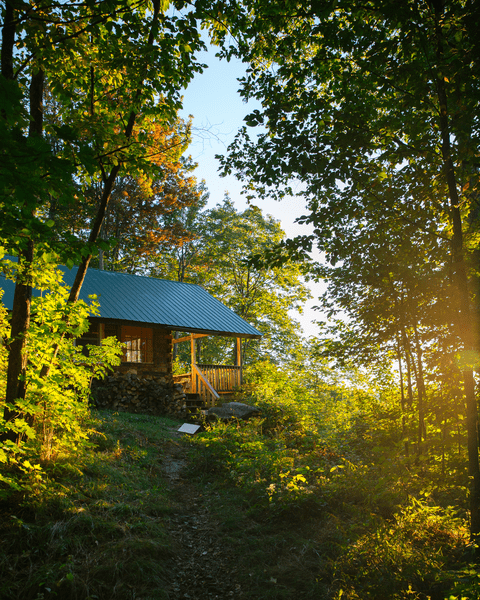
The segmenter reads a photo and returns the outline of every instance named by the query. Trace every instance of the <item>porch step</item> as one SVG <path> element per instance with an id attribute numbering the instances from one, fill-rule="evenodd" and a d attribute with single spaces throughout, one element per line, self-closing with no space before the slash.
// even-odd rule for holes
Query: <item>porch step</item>
<path id="1" fill-rule="evenodd" d="M 195 393 L 187 393 L 185 398 L 185 402 L 187 409 L 192 415 L 200 412 L 201 410 L 206 408 L 204 403 L 199 394 Z"/>

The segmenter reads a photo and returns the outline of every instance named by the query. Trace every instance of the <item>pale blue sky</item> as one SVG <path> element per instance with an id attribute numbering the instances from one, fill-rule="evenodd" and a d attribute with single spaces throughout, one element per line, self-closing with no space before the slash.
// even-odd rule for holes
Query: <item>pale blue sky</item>
<path id="1" fill-rule="evenodd" d="M 259 106 L 254 103 L 244 103 L 237 92 L 239 85 L 237 79 L 244 74 L 245 66 L 239 60 L 221 61 L 215 57 L 215 49 L 211 47 L 199 56 L 199 61 L 209 65 L 202 74 L 198 74 L 184 93 L 184 104 L 183 117 L 193 115 L 194 139 L 189 149 L 191 156 L 198 164 L 195 174 L 198 180 L 204 180 L 210 193 L 209 205 L 213 206 L 222 200 L 224 193 L 228 191 L 238 210 L 245 210 L 246 201 L 240 192 L 242 185 L 234 176 L 221 178 L 218 173 L 219 162 L 215 159 L 215 154 L 225 154 L 228 146 L 233 140 L 238 129 L 242 126 L 244 117 Z M 289 198 L 279 202 L 258 200 L 257 204 L 265 214 L 270 214 L 281 221 L 282 227 L 290 237 L 309 232 L 305 227 L 294 223 L 295 219 L 304 213 L 302 199 Z M 306 336 L 315 335 L 317 328 L 310 323 L 312 319 L 320 319 L 321 315 L 310 308 L 317 303 L 315 297 L 306 304 L 304 316 L 294 315 L 301 323 Z M 311 285 L 312 293 L 317 295 L 323 290 L 323 285 Z"/>

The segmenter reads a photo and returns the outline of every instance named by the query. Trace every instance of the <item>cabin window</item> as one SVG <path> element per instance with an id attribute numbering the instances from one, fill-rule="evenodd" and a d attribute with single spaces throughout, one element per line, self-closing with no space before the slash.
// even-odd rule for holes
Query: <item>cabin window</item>
<path id="1" fill-rule="evenodd" d="M 122 326 L 121 331 L 121 341 L 125 343 L 124 352 L 122 360 L 125 362 L 140 363 L 153 363 L 153 330 L 150 328 L 130 326 Z"/>

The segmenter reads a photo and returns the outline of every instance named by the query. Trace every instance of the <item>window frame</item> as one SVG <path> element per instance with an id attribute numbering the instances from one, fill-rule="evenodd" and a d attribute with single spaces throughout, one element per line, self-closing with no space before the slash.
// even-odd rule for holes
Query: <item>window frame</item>
<path id="1" fill-rule="evenodd" d="M 120 338 L 122 343 L 126 344 L 123 349 L 122 363 L 139 364 L 154 364 L 153 341 L 153 328 L 129 325 L 121 325 Z"/>

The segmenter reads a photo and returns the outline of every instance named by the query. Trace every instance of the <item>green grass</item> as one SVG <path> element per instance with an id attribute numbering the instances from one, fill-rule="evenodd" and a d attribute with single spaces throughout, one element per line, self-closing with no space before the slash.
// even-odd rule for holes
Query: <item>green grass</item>
<path id="1" fill-rule="evenodd" d="M 5 600 L 38 600 L 42 598 L 79 599 L 98 599 L 166 598 L 167 564 L 172 555 L 164 521 L 170 510 L 169 494 L 161 471 L 162 445 L 169 434 L 169 427 L 179 423 L 164 418 L 103 412 L 97 423 L 97 450 L 86 457 L 81 457 L 83 475 L 74 469 L 55 469 L 55 478 L 49 481 L 46 493 L 26 499 L 12 498 L 2 508 L 0 563 L 0 599 Z"/>
<path id="2" fill-rule="evenodd" d="M 365 419 L 358 434 L 358 423 L 334 428 L 327 435 L 307 413 L 297 419 L 293 411 L 271 410 L 265 419 L 216 426 L 197 436 L 182 438 L 174 448 L 189 460 L 188 484 L 210 511 L 224 562 L 234 569 L 233 579 L 241 585 L 242 600 L 287 600 L 291 599 L 334 600 L 478 600 L 479 567 L 469 542 L 464 507 L 449 508 L 450 500 L 462 497 L 465 480 L 456 472 L 442 476 L 426 463 L 415 467 L 399 453 L 395 430 Z M 181 502 L 163 476 L 162 459 L 176 421 L 158 417 L 102 412 L 98 417 L 95 451 L 51 466 L 50 479 L 38 494 L 13 497 L 3 504 L 0 520 L 0 600 L 37 600 L 53 598 L 60 600 L 167 600 L 171 569 L 180 563 L 180 551 L 168 536 L 168 521 Z"/>

